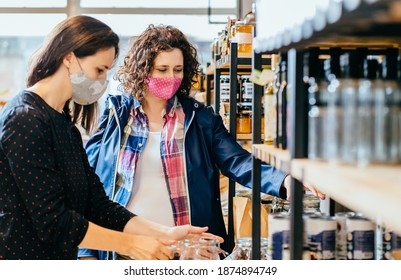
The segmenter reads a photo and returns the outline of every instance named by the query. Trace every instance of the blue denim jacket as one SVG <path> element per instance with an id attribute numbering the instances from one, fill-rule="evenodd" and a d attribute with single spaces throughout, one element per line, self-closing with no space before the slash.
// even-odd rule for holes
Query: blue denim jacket
<path id="1" fill-rule="evenodd" d="M 252 181 L 252 155 L 238 144 L 226 129 L 220 116 L 214 113 L 212 108 L 204 105 L 191 98 L 179 97 L 185 113 L 184 135 L 185 163 L 189 194 L 189 200 L 191 220 L 191 224 L 195 226 L 208 226 L 210 232 L 226 239 L 227 235 L 221 208 L 219 180 L 220 172 L 245 187 L 251 187 Z M 91 137 L 86 145 L 86 149 L 90 164 L 94 167 L 97 174 L 103 183 L 107 194 L 111 197 L 114 192 L 117 163 L 117 156 L 120 150 L 120 143 L 124 128 L 127 122 L 131 106 L 138 101 L 126 95 L 109 96 L 99 127 L 99 131 Z M 287 174 L 266 164 L 262 164 L 261 191 L 274 196 L 279 196 L 280 188 Z M 96 256 L 100 259 L 114 259 L 114 256 L 102 251 L 92 251 L 85 249 L 79 249 L 79 257 L 88 256 Z M 122 200 L 128 201 L 130 199 L 119 195 Z M 224 248 L 226 243 L 222 243 L 222 248 L 227 250 L 233 248 Z"/>

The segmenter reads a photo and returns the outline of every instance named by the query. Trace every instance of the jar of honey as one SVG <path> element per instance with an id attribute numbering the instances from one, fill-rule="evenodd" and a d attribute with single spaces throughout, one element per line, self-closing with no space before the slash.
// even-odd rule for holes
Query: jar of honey
<path id="1" fill-rule="evenodd" d="M 236 132 L 240 134 L 246 134 L 251 133 L 251 117 L 249 113 L 247 112 L 239 112 L 236 119 L 237 123 L 236 128 Z"/>
<path id="2" fill-rule="evenodd" d="M 246 24 L 242 21 L 237 21 L 235 24 L 235 36 L 238 46 L 238 57 L 249 57 L 252 55 L 252 51 L 253 25 L 249 24 Z"/>

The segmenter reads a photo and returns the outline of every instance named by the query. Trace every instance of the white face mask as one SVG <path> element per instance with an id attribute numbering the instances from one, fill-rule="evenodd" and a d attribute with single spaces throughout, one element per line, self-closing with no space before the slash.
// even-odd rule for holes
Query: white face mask
<path id="1" fill-rule="evenodd" d="M 78 63 L 82 72 L 74 74 L 70 74 L 70 78 L 72 87 L 72 98 L 75 103 L 82 105 L 87 105 L 92 104 L 99 100 L 106 90 L 108 86 L 109 80 L 95 80 L 85 75 L 78 61 Z"/>

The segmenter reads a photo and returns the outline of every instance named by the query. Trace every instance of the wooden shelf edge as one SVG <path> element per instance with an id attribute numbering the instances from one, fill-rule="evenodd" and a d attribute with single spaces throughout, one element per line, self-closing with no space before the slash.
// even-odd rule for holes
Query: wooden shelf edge
<path id="1" fill-rule="evenodd" d="M 356 211 L 364 214 L 375 222 L 379 214 L 384 223 L 401 235 L 401 225 L 398 214 L 401 210 L 401 166 L 373 165 L 360 169 L 354 166 L 330 163 L 305 159 L 295 159 L 291 161 L 291 175 L 295 178 L 307 185 L 313 185 L 331 198 Z"/>
<path id="2" fill-rule="evenodd" d="M 290 156 L 290 152 L 287 150 L 279 149 L 272 145 L 262 144 L 253 144 L 252 147 L 252 152 L 254 156 L 262 161 L 267 163 L 285 172 L 289 172 L 290 170 L 290 162 L 291 164 Z"/>

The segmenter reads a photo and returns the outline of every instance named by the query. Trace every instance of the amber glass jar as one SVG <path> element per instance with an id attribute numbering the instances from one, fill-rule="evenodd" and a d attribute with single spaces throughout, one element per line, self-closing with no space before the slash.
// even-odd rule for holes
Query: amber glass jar
<path id="1" fill-rule="evenodd" d="M 237 21 L 235 24 L 235 32 L 236 40 L 238 44 L 238 56 L 250 56 L 252 53 L 252 39 L 253 25 L 248 24 L 244 24 L 244 22 L 242 21 Z"/>
<path id="2" fill-rule="evenodd" d="M 241 112 L 237 114 L 237 118 L 236 119 L 237 121 L 236 132 L 240 134 L 246 134 L 251 133 L 251 117 L 249 113 L 245 112 Z"/>

